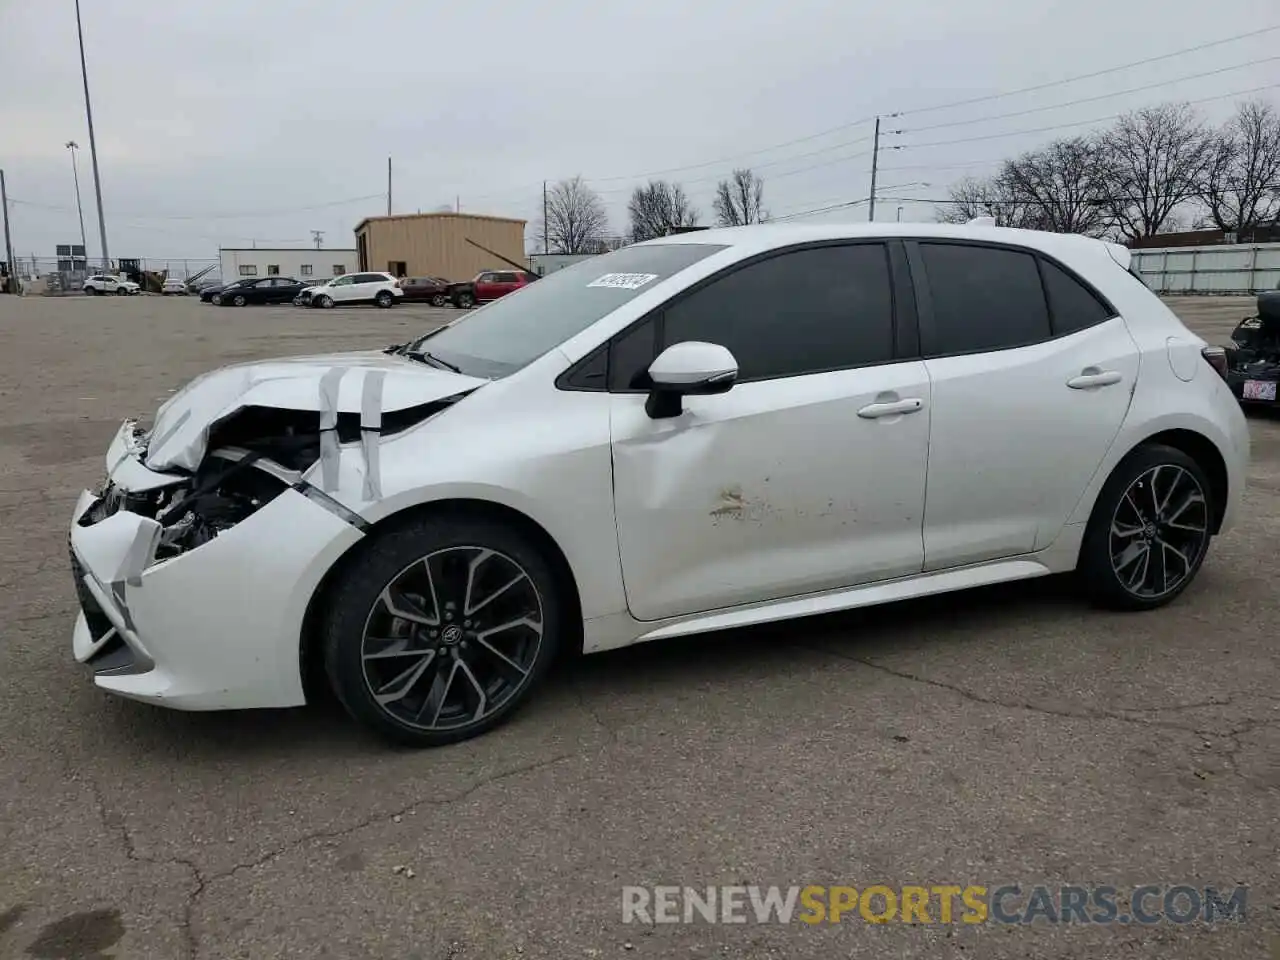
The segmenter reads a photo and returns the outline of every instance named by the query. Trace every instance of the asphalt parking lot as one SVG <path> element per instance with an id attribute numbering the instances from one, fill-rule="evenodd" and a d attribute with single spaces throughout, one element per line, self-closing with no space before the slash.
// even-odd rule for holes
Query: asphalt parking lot
<path id="1" fill-rule="evenodd" d="M 0 299 L 0 936 L 0 956 L 46 958 L 363 958 L 806 957 L 1280 957 L 1280 600 L 1274 568 L 1280 545 L 1280 418 L 1252 417 L 1254 456 L 1242 525 L 1215 543 L 1199 579 L 1175 605 L 1147 615 L 1104 614 L 1079 603 L 1066 582 L 1049 580 L 607 654 L 563 666 L 533 706 L 492 736 L 423 753 L 389 749 L 363 736 L 333 705 L 241 714 L 178 714 L 103 696 L 70 656 L 74 598 L 66 558 L 66 526 L 77 491 L 100 480 L 106 445 L 124 415 L 148 415 L 175 387 L 214 365 L 253 358 L 385 345 L 457 315 L 449 309 L 219 309 L 187 299 Z M 622 885 L 879 884 L 1250 886 L 1245 922 L 1210 925 L 868 925 L 852 914 L 839 924 L 623 924 Z M 1208 339 L 1219 342 L 1252 305 L 1245 297 L 1170 301 Z"/>

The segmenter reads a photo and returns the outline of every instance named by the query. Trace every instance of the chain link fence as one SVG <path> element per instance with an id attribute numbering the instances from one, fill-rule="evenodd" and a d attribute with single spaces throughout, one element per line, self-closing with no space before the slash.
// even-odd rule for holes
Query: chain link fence
<path id="1" fill-rule="evenodd" d="M 52 258 L 16 258 L 17 276 L 25 295 L 53 295 L 80 294 L 86 277 L 104 273 L 125 277 L 138 283 L 144 291 L 158 293 L 165 279 L 179 279 L 186 282 L 198 277 L 203 281 L 219 281 L 219 260 L 214 258 L 145 258 L 111 260 L 110 270 L 104 270 L 100 259 L 56 257 Z"/>

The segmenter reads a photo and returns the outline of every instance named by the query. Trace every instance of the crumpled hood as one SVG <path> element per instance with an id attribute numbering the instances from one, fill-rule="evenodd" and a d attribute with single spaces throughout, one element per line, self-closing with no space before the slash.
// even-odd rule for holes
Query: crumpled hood
<path id="1" fill-rule="evenodd" d="M 152 470 L 195 470 L 203 460 L 211 428 L 242 408 L 255 406 L 307 411 L 380 415 L 415 407 L 474 389 L 489 381 L 453 373 L 381 351 L 363 352 L 280 359 L 228 366 L 199 376 L 159 407 L 150 436 L 145 465 Z"/>

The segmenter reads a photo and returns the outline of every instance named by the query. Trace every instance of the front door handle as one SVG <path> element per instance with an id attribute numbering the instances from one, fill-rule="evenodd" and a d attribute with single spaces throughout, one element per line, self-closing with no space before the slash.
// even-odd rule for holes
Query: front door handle
<path id="1" fill-rule="evenodd" d="M 909 398 L 896 401 L 872 403 L 858 410 L 858 416 L 865 419 L 871 419 L 919 412 L 923 407 L 923 401 L 919 398 Z"/>
<path id="2" fill-rule="evenodd" d="M 1104 371 L 1097 367 L 1086 367 L 1079 375 L 1068 380 L 1066 385 L 1073 389 L 1086 389 L 1117 384 L 1123 379 L 1123 375 L 1118 371 L 1110 370 Z"/>

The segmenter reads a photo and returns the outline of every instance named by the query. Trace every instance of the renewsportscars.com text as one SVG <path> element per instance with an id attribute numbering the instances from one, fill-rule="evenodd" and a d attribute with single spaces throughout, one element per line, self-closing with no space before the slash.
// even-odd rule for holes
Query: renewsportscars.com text
<path id="1" fill-rule="evenodd" d="M 928 924 L 1140 924 L 1245 921 L 1247 905 L 1247 887 L 1222 888 L 1163 884 L 1146 884 L 1123 888 L 1103 885 L 973 885 L 943 884 L 927 886 L 876 884 L 860 887 L 842 885 L 744 886 L 629 886 L 622 888 L 622 922 L 647 924 L 688 923 L 793 923 L 818 924 L 848 922 Z"/>

